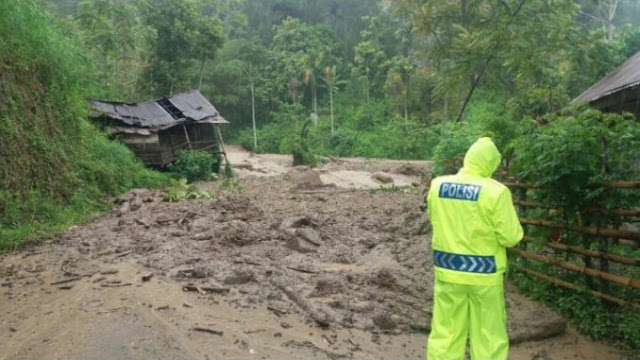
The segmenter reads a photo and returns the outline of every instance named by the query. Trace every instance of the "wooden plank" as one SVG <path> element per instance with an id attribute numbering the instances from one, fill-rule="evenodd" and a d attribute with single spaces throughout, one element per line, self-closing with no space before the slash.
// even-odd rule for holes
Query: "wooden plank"
<path id="1" fill-rule="evenodd" d="M 562 205 L 547 204 L 539 202 L 532 201 L 528 201 L 514 200 L 513 203 L 518 206 L 533 208 L 548 209 L 563 209 Z"/>
<path id="2" fill-rule="evenodd" d="M 514 253 L 523 257 L 543 263 L 579 273 L 588 275 L 591 277 L 609 281 L 621 285 L 637 289 L 640 289 L 640 280 L 633 279 L 618 275 L 607 273 L 581 265 L 574 264 L 560 259 L 554 259 L 533 253 L 516 248 L 508 248 L 509 252 Z"/>
<path id="3" fill-rule="evenodd" d="M 617 182 L 604 183 L 600 183 L 589 186 L 591 188 L 596 188 L 600 187 L 612 189 L 640 189 L 640 181 L 615 181 Z M 514 188 L 529 189 L 538 189 L 543 188 L 541 185 L 535 184 L 516 182 L 504 182 L 503 184 L 508 187 Z"/>
<path id="4" fill-rule="evenodd" d="M 190 138 L 184 122 L 182 123 L 182 127 L 184 131 L 184 133 L 190 150 L 191 148 L 192 150 L 192 146 Z"/>
<path id="5" fill-rule="evenodd" d="M 551 277 L 545 274 L 528 269 L 519 267 L 516 267 L 516 270 L 521 271 L 528 274 L 562 287 L 579 292 L 585 292 L 597 297 L 618 305 L 631 307 L 637 310 L 640 310 L 640 304 L 635 303 L 631 302 L 606 294 L 592 290 L 588 290 L 566 281 Z"/>
<path id="6" fill-rule="evenodd" d="M 522 225 L 532 225 L 553 228 L 570 230 L 575 232 L 598 236 L 618 238 L 632 240 L 640 240 L 640 232 L 616 229 L 602 228 L 591 226 L 587 227 L 583 226 L 567 224 L 559 222 L 546 220 L 525 218 L 521 218 L 520 221 Z"/>
<path id="7" fill-rule="evenodd" d="M 619 181 L 615 182 L 598 184 L 597 186 L 606 188 L 619 189 L 640 189 L 640 181 Z"/>
<path id="8" fill-rule="evenodd" d="M 536 189 L 540 188 L 540 186 L 535 184 L 524 183 L 516 182 L 503 182 L 504 185 L 511 188 L 528 189 Z"/>
<path id="9" fill-rule="evenodd" d="M 630 209 L 608 209 L 596 207 L 585 208 L 583 212 L 590 213 L 594 213 L 606 215 L 628 216 L 631 217 L 640 217 L 640 208 Z M 557 204 L 548 204 L 540 202 L 515 200 L 514 199 L 513 203 L 518 206 L 534 208 L 547 209 L 563 210 L 564 206 Z"/>
<path id="10" fill-rule="evenodd" d="M 566 251 L 581 255 L 588 256 L 596 258 L 601 258 L 609 260 L 618 263 L 627 265 L 640 266 L 640 258 L 634 258 L 618 255 L 606 253 L 600 251 L 590 250 L 568 245 L 555 242 L 550 242 L 545 245 L 548 247 L 557 250 Z M 535 239 L 525 236 L 523 239 L 524 242 L 530 243 L 535 241 Z"/>

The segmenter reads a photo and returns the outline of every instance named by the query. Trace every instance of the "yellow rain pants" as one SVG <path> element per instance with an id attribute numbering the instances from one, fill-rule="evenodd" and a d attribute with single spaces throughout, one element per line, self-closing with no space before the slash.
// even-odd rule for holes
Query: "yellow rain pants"
<path id="1" fill-rule="evenodd" d="M 432 322 L 432 328 L 427 345 L 427 360 L 460 360 L 464 358 L 467 338 L 470 337 L 470 351 L 471 359 L 478 360 L 507 360 L 509 343 L 506 327 L 506 315 L 504 301 L 503 285 L 485 286 L 455 284 L 436 280 L 434 290 L 434 308 Z"/>

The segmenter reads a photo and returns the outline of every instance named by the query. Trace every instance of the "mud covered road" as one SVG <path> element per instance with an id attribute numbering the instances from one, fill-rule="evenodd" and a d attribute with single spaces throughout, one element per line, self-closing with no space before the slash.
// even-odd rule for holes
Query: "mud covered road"
<path id="1" fill-rule="evenodd" d="M 424 180 L 430 169 L 429 162 L 375 161 L 360 159 L 335 159 L 317 168 L 291 167 L 289 157 L 273 155 L 252 155 L 233 147 L 227 150 L 239 178 L 237 185 L 223 189 L 217 183 L 203 183 L 198 186 L 218 194 L 218 199 L 164 203 L 160 192 L 137 190 L 113 200 L 126 204 L 126 211 L 114 210 L 85 225 L 72 228 L 40 246 L 0 257 L 0 359 L 423 359 L 431 309 L 432 260 L 429 254 L 430 229 L 420 209 Z M 609 345 L 592 342 L 580 336 L 558 316 L 541 304 L 533 303 L 507 285 L 511 359 L 623 359 L 629 356 Z"/>

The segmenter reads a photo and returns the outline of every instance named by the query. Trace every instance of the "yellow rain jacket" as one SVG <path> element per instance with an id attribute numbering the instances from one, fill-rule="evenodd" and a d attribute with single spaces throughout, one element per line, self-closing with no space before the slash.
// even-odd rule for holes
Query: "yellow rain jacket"
<path id="1" fill-rule="evenodd" d="M 434 254 L 436 279 L 446 282 L 473 285 L 496 285 L 501 284 L 507 264 L 505 248 L 515 246 L 522 238 L 523 232 L 513 205 L 511 193 L 507 187 L 490 178 L 498 167 L 501 160 L 500 154 L 490 138 L 481 138 L 470 147 L 464 159 L 464 166 L 457 175 L 438 177 L 432 181 L 427 200 L 428 210 L 433 229 L 432 247 Z"/>
<path id="2" fill-rule="evenodd" d="M 432 360 L 460 360 L 464 358 L 466 342 L 470 337 L 470 354 L 472 360 L 505 360 L 508 356 L 509 343 L 506 328 L 506 314 L 504 301 L 503 276 L 507 265 L 506 248 L 516 245 L 522 239 L 523 231 L 512 203 L 511 193 L 505 186 L 490 178 L 499 165 L 501 156 L 490 138 L 481 138 L 470 147 L 464 159 L 464 166 L 457 175 L 438 177 L 432 181 L 427 200 L 428 210 L 433 229 L 432 247 L 435 266 L 435 278 L 431 327 L 427 348 L 427 359 Z"/>

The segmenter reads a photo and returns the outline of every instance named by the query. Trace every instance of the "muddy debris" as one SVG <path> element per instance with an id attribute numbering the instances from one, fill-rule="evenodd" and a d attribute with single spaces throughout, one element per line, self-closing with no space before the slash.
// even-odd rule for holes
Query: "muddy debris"
<path id="1" fill-rule="evenodd" d="M 392 330 L 396 329 L 397 325 L 397 321 L 393 319 L 393 316 L 389 314 L 385 313 L 381 313 L 372 317 L 372 321 L 379 329 L 384 330 Z"/>
<path id="2" fill-rule="evenodd" d="M 205 341 L 198 346 L 209 346 L 223 329 L 235 353 L 219 358 L 246 358 L 251 350 L 266 358 L 381 358 L 374 352 L 391 346 L 388 341 L 414 339 L 418 344 L 405 353 L 384 353 L 384 358 L 418 358 L 423 355 L 424 336 L 429 330 L 432 301 L 433 261 L 430 255 L 429 225 L 420 207 L 425 202 L 420 188 L 408 188 L 404 191 L 369 191 L 381 185 L 371 179 L 371 173 L 379 172 L 399 181 L 404 176 L 422 176 L 424 167 L 395 162 L 383 165 L 365 161 L 346 161 L 325 165 L 337 171 L 349 170 L 348 177 L 356 172 L 374 188 L 331 189 L 321 181 L 330 170 L 304 167 L 286 168 L 286 174 L 267 177 L 262 173 L 240 179 L 240 193 L 220 196 L 215 200 L 202 200 L 168 203 L 160 201 L 162 195 L 156 192 L 128 193 L 113 201 L 123 209 L 106 213 L 91 223 L 70 229 L 33 258 L 43 259 L 41 264 L 15 265 L 0 262 L 1 296 L 17 304 L 25 298 L 26 281 L 46 297 L 61 296 L 80 298 L 84 288 L 106 304 L 91 312 L 121 317 L 118 328 L 139 330 L 130 318 L 140 307 L 134 300 L 141 294 L 122 296 L 119 292 L 133 293 L 139 289 L 154 298 L 145 301 L 159 311 L 164 321 L 183 333 L 202 332 L 201 336 L 189 335 L 185 339 Z M 555 321 L 551 314 L 536 312 L 532 318 L 518 315 L 531 310 L 514 303 L 508 308 L 512 341 L 518 342 L 562 333 L 567 323 Z M 257 333 L 255 322 L 244 325 L 244 317 L 257 312 L 262 316 Z M 268 168 L 255 159 L 242 173 Z M 224 320 L 226 312 L 239 311 L 234 318 Z M 273 355 L 269 352 L 279 347 L 291 349 Z M 121 271 L 125 265 L 138 267 L 134 272 Z M 151 293 L 162 286 L 170 295 Z M 60 271 L 61 259 L 70 259 L 64 268 L 67 272 Z M 186 353 L 182 353 L 182 358 L 205 358 Z M 6 324 L 18 323 L 9 313 Z M 27 271 L 40 265 L 44 273 Z M 73 278 L 78 279 L 57 285 L 51 283 Z M 57 291 L 57 287 L 76 285 L 65 291 Z M 214 330 L 212 336 L 195 328 Z M 154 344 L 162 344 L 164 340 L 154 337 Z M 303 192 L 330 190 L 321 194 Z M 341 186 L 354 180 L 346 177 Z M 258 341 L 268 345 L 259 349 Z"/>
<path id="3" fill-rule="evenodd" d="M 286 218 L 281 222 L 280 227 L 281 230 L 286 230 L 298 228 L 303 227 L 311 227 L 315 226 L 314 222 L 306 216 L 295 216 Z"/>
<path id="4" fill-rule="evenodd" d="M 416 176 L 420 177 L 425 176 L 430 172 L 427 168 L 421 168 L 417 166 L 407 163 L 405 163 L 396 168 L 395 171 L 396 173 L 409 176 Z"/>
<path id="5" fill-rule="evenodd" d="M 197 234 L 191 237 L 191 240 L 198 241 L 208 241 L 213 239 L 215 237 L 211 234 L 205 233 L 199 233 L 201 234 Z"/>
<path id="6" fill-rule="evenodd" d="M 318 245 L 310 242 L 301 237 L 295 236 L 289 236 L 285 244 L 286 247 L 297 252 L 304 254 L 316 252 L 318 251 L 317 249 Z"/>
<path id="7" fill-rule="evenodd" d="M 396 276 L 394 276 L 393 271 L 387 268 L 383 268 L 378 271 L 374 276 L 371 282 L 379 287 L 389 289 L 394 289 L 396 286 Z"/>
<path id="8" fill-rule="evenodd" d="M 379 182 L 383 184 L 390 184 L 394 182 L 394 181 L 393 177 L 385 173 L 381 172 L 376 172 L 370 177 L 374 180 Z"/>
<path id="9" fill-rule="evenodd" d="M 256 280 L 256 275 L 252 272 L 248 270 L 235 270 L 231 275 L 226 277 L 222 282 L 226 285 L 235 285 L 246 284 L 252 282 Z"/>
<path id="10" fill-rule="evenodd" d="M 298 228 L 294 230 L 294 235 L 301 238 L 305 241 L 310 243 L 316 246 L 321 246 L 322 244 L 322 239 L 318 232 L 313 229 L 309 228 Z"/>
<path id="11" fill-rule="evenodd" d="M 199 327 L 195 327 L 190 330 L 198 332 L 203 332 L 215 335 L 222 336 L 224 335 L 224 332 L 222 331 L 211 329 Z"/>
<path id="12" fill-rule="evenodd" d="M 315 287 L 309 295 L 311 297 L 327 297 L 336 294 L 342 293 L 345 289 L 345 285 L 339 280 L 334 277 L 324 277 L 317 280 Z"/>
<path id="13" fill-rule="evenodd" d="M 207 277 L 211 274 L 208 268 L 202 267 L 194 267 L 196 268 L 181 269 L 174 272 L 173 278 L 177 280 L 194 279 L 202 279 Z"/>

